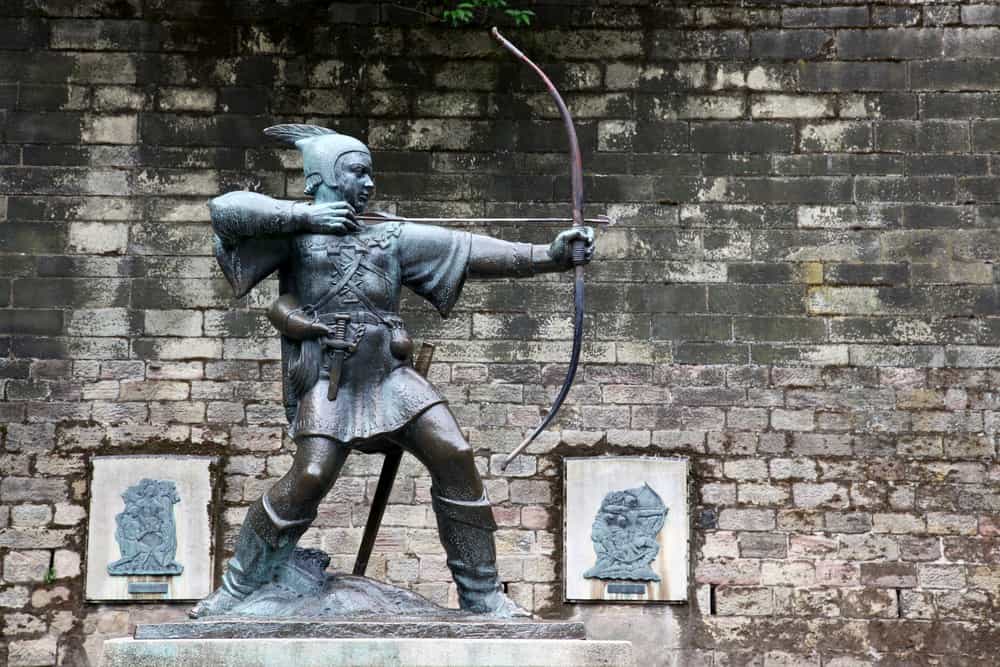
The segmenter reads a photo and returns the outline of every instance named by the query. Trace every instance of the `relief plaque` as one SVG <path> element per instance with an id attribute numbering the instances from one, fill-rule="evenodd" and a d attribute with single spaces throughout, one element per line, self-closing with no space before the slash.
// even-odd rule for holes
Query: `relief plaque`
<path id="1" fill-rule="evenodd" d="M 565 496 L 565 600 L 569 602 L 623 602 L 678 603 L 687 601 L 689 520 L 687 485 L 688 461 L 684 459 L 648 457 L 591 457 L 566 459 L 564 470 Z"/>
<path id="2" fill-rule="evenodd" d="M 94 457 L 87 544 L 86 599 L 92 601 L 130 600 L 136 601 L 193 600 L 208 594 L 212 584 L 211 520 L 209 510 L 212 499 L 211 468 L 215 459 L 208 457 L 147 455 Z"/>
<path id="3" fill-rule="evenodd" d="M 108 565 L 108 573 L 114 576 L 143 575 L 162 575 L 173 576 L 181 574 L 184 567 L 174 560 L 177 548 L 176 523 L 174 519 L 174 505 L 180 502 L 175 483 L 169 480 L 144 479 L 121 494 L 126 508 L 115 517 L 116 527 L 115 536 L 122 558 Z"/>

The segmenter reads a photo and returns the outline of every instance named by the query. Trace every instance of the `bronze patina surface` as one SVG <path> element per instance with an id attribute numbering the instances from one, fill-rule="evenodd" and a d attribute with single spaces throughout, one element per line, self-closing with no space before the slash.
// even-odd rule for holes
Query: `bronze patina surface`
<path id="1" fill-rule="evenodd" d="M 297 451 L 290 471 L 250 507 L 220 588 L 191 611 L 198 618 L 228 613 L 255 613 L 242 604 L 273 580 L 316 515 L 318 505 L 335 482 L 349 452 L 408 451 L 428 467 L 433 483 L 431 493 L 439 531 L 464 611 L 504 618 L 529 615 L 505 595 L 498 581 L 493 533 L 497 529 L 470 447 L 440 392 L 413 367 L 413 344 L 399 310 L 404 286 L 428 301 L 447 318 L 468 280 L 523 277 L 567 269 L 589 260 L 594 250 L 592 228 L 578 226 L 559 234 L 550 245 L 513 243 L 463 231 L 395 219 L 367 222 L 358 219 L 374 193 L 372 156 L 364 143 L 326 128 L 310 125 L 281 125 L 266 129 L 267 134 L 302 151 L 307 202 L 280 201 L 255 192 L 229 192 L 209 203 L 218 260 L 237 297 L 245 294 L 272 273 L 278 273 L 280 294 L 267 315 L 281 335 L 284 401 Z"/>

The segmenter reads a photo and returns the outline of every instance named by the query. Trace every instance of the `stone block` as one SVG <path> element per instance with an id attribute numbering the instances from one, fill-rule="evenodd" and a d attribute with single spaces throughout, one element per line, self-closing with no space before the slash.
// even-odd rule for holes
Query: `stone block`
<path id="1" fill-rule="evenodd" d="M 213 664 L 222 667 L 251 664 L 280 664 L 292 657 L 296 665 L 307 667 L 366 664 L 386 664 L 394 662 L 415 667 L 441 667 L 458 664 L 474 667 L 516 667 L 530 664 L 540 667 L 571 664 L 583 667 L 633 667 L 631 643 L 622 641 L 494 639 L 284 639 L 148 640 L 116 639 L 105 641 L 102 667 L 131 667 L 142 664 L 178 665 L 195 664 Z"/>
<path id="2" fill-rule="evenodd" d="M 57 651 L 57 637 L 49 635 L 38 639 L 13 641 L 8 645 L 7 664 L 11 667 L 41 667 L 55 664 Z"/>
<path id="3" fill-rule="evenodd" d="M 761 583 L 766 586 L 787 586 L 806 587 L 816 584 L 815 563 L 804 561 L 763 561 L 761 568 Z"/>
<path id="4" fill-rule="evenodd" d="M 35 551 L 9 551 L 3 559 L 3 578 L 5 582 L 13 583 L 24 582 L 41 582 L 45 580 L 49 571 L 51 557 L 51 552 L 43 550 Z"/>
<path id="5" fill-rule="evenodd" d="M 719 528 L 725 530 L 758 531 L 766 531 L 775 529 L 775 510 L 757 509 L 736 509 L 728 508 L 721 511 L 719 518 Z"/>
<path id="6" fill-rule="evenodd" d="M 872 563 L 861 563 L 861 581 L 863 585 L 874 587 L 891 588 L 915 588 L 918 582 L 916 568 L 909 564 L 886 562 L 882 563 L 874 562 Z"/>
<path id="7" fill-rule="evenodd" d="M 10 512 L 10 524 L 14 526 L 29 527 L 43 527 L 52 520 L 52 509 L 47 505 L 22 504 L 13 506 Z"/>
<path id="8" fill-rule="evenodd" d="M 834 49 L 834 38 L 833 33 L 822 30 L 804 29 L 784 31 L 754 31 L 750 33 L 751 45 L 751 56 L 756 59 L 771 60 L 790 60 L 795 61 L 821 58 L 829 54 Z"/>
<path id="9" fill-rule="evenodd" d="M 716 592 L 716 612 L 721 615 L 744 616 L 769 616 L 774 614 L 772 589 L 767 587 L 752 587 L 720 586 Z"/>

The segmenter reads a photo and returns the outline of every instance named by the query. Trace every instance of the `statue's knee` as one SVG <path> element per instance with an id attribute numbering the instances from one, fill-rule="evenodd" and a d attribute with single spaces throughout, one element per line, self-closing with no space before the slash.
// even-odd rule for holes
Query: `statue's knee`
<path id="1" fill-rule="evenodd" d="M 310 501 L 319 502 L 328 490 L 331 476 L 324 466 L 318 463 L 313 463 L 303 468 L 295 485 L 297 494 L 302 498 Z"/>
<path id="2" fill-rule="evenodd" d="M 435 449 L 438 456 L 438 463 L 450 469 L 458 469 L 467 468 L 471 470 L 475 469 L 474 453 L 470 444 L 463 438 L 459 439 L 453 439 L 443 442 L 441 446 Z"/>

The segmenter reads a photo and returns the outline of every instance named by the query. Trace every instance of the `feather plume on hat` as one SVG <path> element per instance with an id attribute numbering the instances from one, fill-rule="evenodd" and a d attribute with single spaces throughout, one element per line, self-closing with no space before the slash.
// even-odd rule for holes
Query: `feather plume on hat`
<path id="1" fill-rule="evenodd" d="M 333 135 L 338 134 L 336 131 L 326 128 L 314 125 L 304 124 L 281 124 L 268 127 L 262 131 L 265 135 L 286 144 L 295 145 L 298 141 L 325 135 Z"/>
<path id="2" fill-rule="evenodd" d="M 337 161 L 342 155 L 352 152 L 361 152 L 371 155 L 368 147 L 358 139 L 323 127 L 307 124 L 279 124 L 262 130 L 266 136 L 295 147 L 303 154 L 303 171 L 305 178 L 305 194 L 311 196 L 315 194 L 321 183 L 325 182 L 332 186 L 335 182 L 334 169 Z"/>

